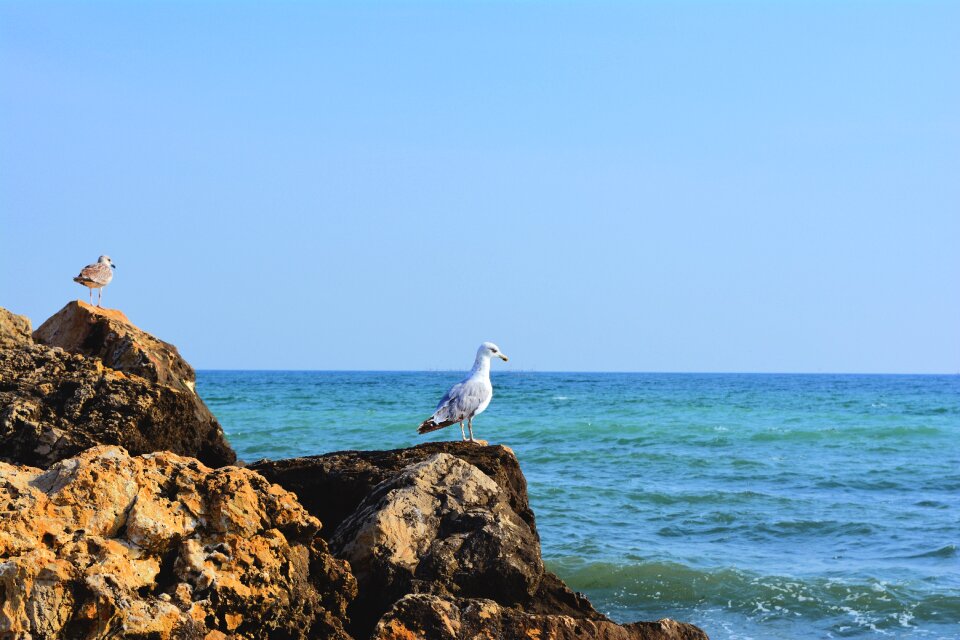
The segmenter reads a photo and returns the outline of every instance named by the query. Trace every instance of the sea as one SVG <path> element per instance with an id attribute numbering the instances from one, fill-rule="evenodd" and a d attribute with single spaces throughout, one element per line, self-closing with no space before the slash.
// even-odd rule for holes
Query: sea
<path id="1" fill-rule="evenodd" d="M 547 566 L 617 622 L 672 618 L 700 625 L 714 640 L 851 638 L 960 639 L 960 375 L 848 375 L 493 372 L 494 401 L 474 422 L 476 437 L 513 448 L 525 473 Z M 393 449 L 431 440 L 460 439 L 458 426 L 419 437 L 415 430 L 449 386 L 463 377 L 463 372 L 200 371 L 197 386 L 242 460 L 275 459 L 351 449 Z"/>

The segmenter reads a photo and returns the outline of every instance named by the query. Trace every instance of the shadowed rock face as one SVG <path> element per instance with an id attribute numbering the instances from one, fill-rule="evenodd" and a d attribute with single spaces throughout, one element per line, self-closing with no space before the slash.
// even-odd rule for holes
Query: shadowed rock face
<path id="1" fill-rule="evenodd" d="M 430 595 L 418 594 L 404 597 L 379 621 L 370 640 L 406 640 L 423 638 L 433 640 L 471 640 L 477 638 L 531 638 L 557 640 L 708 640 L 706 635 L 697 627 L 667 619 L 654 622 L 644 622 L 621 626 L 606 620 L 590 620 L 561 615 L 530 614 L 514 608 L 509 608 L 487 599 L 446 598 Z"/>
<path id="2" fill-rule="evenodd" d="M 428 443 L 405 449 L 382 451 L 347 451 L 278 461 L 260 461 L 249 466 L 274 482 L 295 493 L 308 511 L 326 523 L 322 534 L 329 539 L 345 520 L 353 514 L 380 483 L 392 481 L 408 467 L 441 453 L 450 455 L 474 466 L 495 482 L 508 506 L 527 527 L 528 545 L 536 548 L 536 562 L 526 572 L 535 582 L 536 592 L 522 601 L 524 609 L 532 612 L 557 613 L 587 618 L 602 618 L 585 597 L 570 590 L 557 576 L 543 569 L 534 515 L 529 505 L 526 481 L 515 454 L 505 446 L 485 446 L 457 441 Z M 377 593 L 367 597 L 361 580 L 361 594 L 350 616 L 361 626 L 365 620 L 367 627 L 353 630 L 359 638 L 369 631 L 378 616 L 386 611 L 384 595 Z M 494 579 L 483 594 L 505 604 L 516 604 L 516 594 Z M 404 579 L 391 582 L 391 595 L 396 597 L 410 592 Z M 448 592 L 459 593 L 459 585 L 443 586 Z M 444 572 L 436 570 L 437 580 L 445 581 Z"/>
<path id="3" fill-rule="evenodd" d="M 353 626 L 349 629 L 358 638 L 437 639 L 458 638 L 593 638 L 635 640 L 702 640 L 707 637 L 698 628 L 669 621 L 619 626 L 597 612 L 582 594 L 573 593 L 557 576 L 543 569 L 538 538 L 526 491 L 526 483 L 514 453 L 505 447 L 456 442 L 438 442 L 396 451 L 352 451 L 288 460 L 258 462 L 249 467 L 297 494 L 302 504 L 329 525 L 327 532 L 334 555 L 350 561 L 359 584 L 359 594 L 349 611 Z"/>
<path id="4" fill-rule="evenodd" d="M 527 524 L 511 509 L 505 492 L 491 479 L 476 467 L 448 454 L 440 453 L 407 467 L 395 477 L 378 485 L 351 516 L 338 526 L 329 544 L 336 556 L 349 561 L 360 586 L 360 595 L 351 610 L 353 620 L 374 623 L 396 600 L 409 593 L 459 594 L 475 597 L 491 597 L 514 604 L 529 602 L 536 592 L 544 571 L 538 542 Z M 369 631 L 361 625 L 358 630 Z"/>
<path id="5" fill-rule="evenodd" d="M 447 453 L 476 466 L 500 486 L 513 510 L 529 527 L 538 540 L 534 515 L 528 501 L 526 481 L 515 455 L 509 448 L 502 446 L 480 446 L 476 444 L 454 441 L 425 443 L 411 448 L 381 451 L 345 451 L 306 457 L 272 461 L 259 461 L 249 466 L 269 479 L 296 493 L 305 507 L 325 524 L 323 535 L 328 539 L 343 520 L 352 514 L 378 483 L 394 477 L 410 464 L 418 463 L 438 453 Z"/>
<path id="6" fill-rule="evenodd" d="M 29 320 L 0 309 L 0 458 L 50 469 L 0 464 L 0 638 L 76 638 L 82 640 L 116 637 L 195 640 L 325 638 L 347 640 L 346 624 L 357 640 L 511 638 L 637 640 L 705 640 L 699 628 L 668 620 L 615 625 L 543 567 L 536 525 L 518 460 L 507 447 L 457 442 L 432 443 L 394 451 L 344 452 L 211 470 L 236 461 L 219 425 L 193 390 L 194 373 L 173 347 L 135 328 L 121 313 L 72 302 L 31 336 Z M 321 520 L 331 549 L 318 533 Z"/>
<path id="7" fill-rule="evenodd" d="M 195 460 L 164 452 L 131 457 L 120 447 L 102 446 L 53 465 L 48 471 L 0 463 L 0 503 L 5 513 L 0 536 L 0 638 L 66 638 L 88 640 L 119 637 L 168 639 L 179 638 L 314 638 L 349 639 L 342 629 L 346 605 L 355 593 L 355 583 L 345 564 L 331 557 L 323 540 L 315 535 L 321 524 L 301 507 L 294 496 L 252 472 L 234 467 L 212 470 Z"/>
<path id="8" fill-rule="evenodd" d="M 135 454 L 164 450 L 195 457 L 212 467 L 235 463 L 237 457 L 226 441 L 219 424 L 193 390 L 193 372 L 172 347 L 119 320 L 123 314 L 96 310 L 84 304 L 71 303 L 37 333 L 52 341 L 63 337 L 63 344 L 88 353 L 103 354 L 117 369 L 106 365 L 99 355 L 86 355 L 35 343 L 12 313 L 0 312 L 0 458 L 43 468 L 98 444 L 120 445 Z M 85 333 L 75 325 L 82 320 L 90 325 Z"/>

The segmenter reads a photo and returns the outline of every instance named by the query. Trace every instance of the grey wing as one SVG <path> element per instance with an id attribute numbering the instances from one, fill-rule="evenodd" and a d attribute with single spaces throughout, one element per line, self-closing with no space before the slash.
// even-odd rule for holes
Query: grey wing
<path id="1" fill-rule="evenodd" d="M 455 396 L 463 385 L 465 381 L 459 382 L 449 389 L 438 403 L 435 411 L 438 411 L 445 405 L 450 401 L 451 397 Z"/>
<path id="2" fill-rule="evenodd" d="M 447 422 L 458 422 L 472 416 L 485 399 L 486 388 L 480 380 L 468 379 L 451 388 L 440 402 L 433 416 L 433 420 L 438 423 Z"/>

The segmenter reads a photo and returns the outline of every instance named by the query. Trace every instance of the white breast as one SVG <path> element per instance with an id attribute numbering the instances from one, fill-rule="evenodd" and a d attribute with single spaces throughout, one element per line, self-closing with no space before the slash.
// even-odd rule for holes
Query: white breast
<path id="1" fill-rule="evenodd" d="M 483 412 L 491 402 L 493 393 L 492 385 L 488 379 L 485 379 L 483 386 L 483 391 L 480 403 L 473 415 L 475 416 Z"/>

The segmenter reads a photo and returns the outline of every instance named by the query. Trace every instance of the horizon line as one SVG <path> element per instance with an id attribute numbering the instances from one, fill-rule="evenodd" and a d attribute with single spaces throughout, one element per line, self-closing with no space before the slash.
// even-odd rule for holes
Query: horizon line
<path id="1" fill-rule="evenodd" d="M 491 375 L 512 375 L 528 373 L 567 374 L 622 374 L 645 375 L 776 375 L 835 376 L 840 375 L 855 376 L 960 376 L 960 371 L 950 373 L 944 372 L 865 372 L 831 371 L 810 372 L 800 371 L 652 371 L 630 370 L 562 370 L 515 369 L 491 371 Z M 253 368 L 247 369 L 223 368 L 194 368 L 198 372 L 253 372 L 276 373 L 464 373 L 466 369 L 298 369 Z"/>

